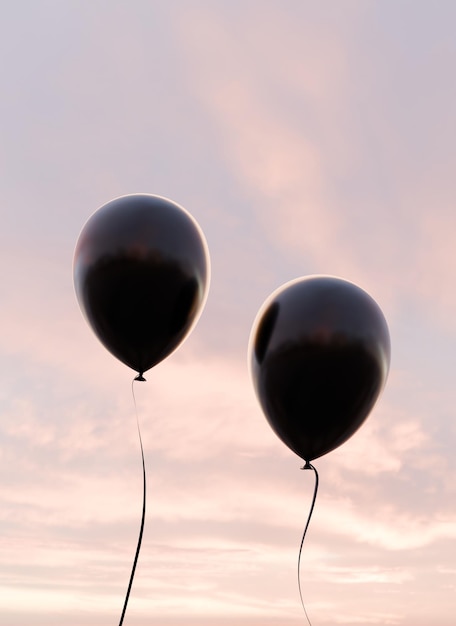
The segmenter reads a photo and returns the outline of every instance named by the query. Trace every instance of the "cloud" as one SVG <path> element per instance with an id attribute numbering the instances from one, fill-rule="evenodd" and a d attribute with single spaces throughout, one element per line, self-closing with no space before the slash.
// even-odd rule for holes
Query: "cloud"
<path id="1" fill-rule="evenodd" d="M 236 19 L 235 11 L 223 17 L 208 9 L 183 13 L 181 32 L 187 52 L 187 63 L 200 101 L 214 121 L 218 145 L 228 167 L 248 195 L 257 226 L 278 250 L 273 262 L 280 265 L 283 257 L 298 275 L 314 273 L 338 274 L 359 283 L 377 299 L 392 320 L 410 297 L 434 319 L 452 328 L 455 302 L 445 285 L 452 275 L 453 261 L 450 237 L 454 220 L 448 208 L 455 190 L 448 170 L 453 159 L 443 134 L 433 138 L 433 152 L 442 150 L 442 168 L 437 168 L 430 152 L 413 159 L 413 143 L 409 128 L 391 90 L 386 89 L 387 76 L 397 78 L 407 65 L 417 61 L 402 50 L 398 66 L 389 56 L 355 56 L 352 45 L 374 18 L 371 11 L 352 3 L 336 22 L 326 19 L 325 11 L 311 9 L 302 22 L 292 18 L 291 13 L 268 8 L 259 20 L 256 13 L 246 11 L 242 21 Z M 414 109 L 427 142 L 432 139 L 432 119 L 419 107 Z M 444 76 L 445 58 L 430 59 L 427 74 L 435 67 L 436 76 Z M 404 97 L 412 98 L 417 85 L 412 80 Z M 439 98 L 434 91 L 426 96 L 430 103 Z M 378 82 L 366 78 L 366 72 L 378 76 Z"/>

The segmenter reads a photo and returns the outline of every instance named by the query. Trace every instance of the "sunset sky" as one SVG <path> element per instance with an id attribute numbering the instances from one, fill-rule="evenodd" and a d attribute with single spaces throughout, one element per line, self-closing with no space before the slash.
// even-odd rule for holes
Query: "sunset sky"
<path id="1" fill-rule="evenodd" d="M 2 626 L 109 626 L 118 624 L 135 551 L 141 515 L 142 473 L 131 388 L 134 373 L 104 349 L 81 314 L 74 292 L 72 270 L 74 248 L 83 224 L 97 208 L 119 195 L 140 192 L 164 195 L 188 209 L 204 230 L 211 257 L 211 285 L 205 309 L 192 334 L 174 354 L 146 374 L 147 383 L 135 385 L 148 476 L 146 531 L 124 626 L 298 626 L 306 623 L 297 588 L 298 548 L 311 501 L 314 477 L 298 468 L 303 464 L 272 432 L 255 397 L 247 365 L 248 338 L 257 312 L 270 293 L 290 279 L 311 274 L 333 274 L 357 283 L 377 301 L 389 324 L 392 347 L 391 371 L 385 390 L 364 426 L 343 446 L 314 462 L 320 474 L 320 491 L 302 555 L 301 586 L 312 625 L 454 626 L 456 579 L 456 381 L 456 79 L 456 4 L 451 0 L 166 0 L 25 0 L 4 3 L 1 12 L 0 185 L 1 237 L 0 294 L 0 622 Z"/>

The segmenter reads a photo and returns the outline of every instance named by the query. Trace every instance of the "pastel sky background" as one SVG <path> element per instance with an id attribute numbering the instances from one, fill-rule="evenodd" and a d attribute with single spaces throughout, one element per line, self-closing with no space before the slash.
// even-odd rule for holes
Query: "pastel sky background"
<path id="1" fill-rule="evenodd" d="M 339 625 L 454 626 L 456 575 L 455 385 L 456 317 L 456 113 L 456 2 L 409 0 L 242 0 L 143 0 L 24 0 L 2 4 L 0 24 L 0 209 L 1 213 L 0 318 L 0 621 L 3 626 L 106 626 L 118 623 L 136 545 L 141 509 L 141 467 L 131 390 L 132 371 L 108 354 L 84 321 L 74 295 L 72 269 L 73 250 L 82 225 L 99 206 L 122 194 L 146 192 L 167 196 L 191 211 L 206 235 L 212 260 L 212 283 L 204 313 L 189 339 L 136 388 L 148 473 L 148 511 L 142 549 L 125 626 L 296 626 L 305 622 L 295 579 L 298 548 L 311 499 L 314 479 L 270 429 L 255 398 L 246 363 L 250 329 L 260 305 L 275 288 L 295 277 L 327 272 L 356 282 L 376 299 L 389 322 L 393 359 L 387 387 L 365 425 L 343 446 L 315 462 L 321 476 L 320 491 L 302 558 L 303 595 L 313 626 Z"/>

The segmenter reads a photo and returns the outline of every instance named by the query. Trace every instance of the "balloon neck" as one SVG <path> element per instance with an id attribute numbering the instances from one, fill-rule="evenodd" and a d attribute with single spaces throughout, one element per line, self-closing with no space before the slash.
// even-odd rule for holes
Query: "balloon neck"
<path id="1" fill-rule="evenodd" d="M 305 464 L 302 468 L 301 466 L 301 470 L 306 470 L 313 469 L 312 466 L 309 461 L 305 461 Z"/>
<path id="2" fill-rule="evenodd" d="M 133 380 L 138 381 L 146 381 L 146 380 L 143 376 L 141 372 L 135 377 L 135 379 Z"/>

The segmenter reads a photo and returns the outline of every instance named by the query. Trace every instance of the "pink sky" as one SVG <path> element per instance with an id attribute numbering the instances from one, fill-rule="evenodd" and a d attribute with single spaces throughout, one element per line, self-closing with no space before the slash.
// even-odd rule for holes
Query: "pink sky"
<path id="1" fill-rule="evenodd" d="M 119 195 L 143 191 L 169 197 L 192 213 L 206 234 L 212 262 L 212 283 L 205 310 L 191 336 L 171 357 L 150 371 L 136 391 L 148 474 L 148 507 L 143 546 L 124 625 L 293 626 L 305 623 L 295 578 L 298 549 L 314 486 L 310 474 L 299 471 L 300 461 L 271 431 L 256 400 L 247 367 L 247 346 L 252 323 L 261 304 L 274 289 L 297 276 L 326 272 L 356 282 L 378 301 L 390 325 L 393 361 L 386 389 L 365 425 L 347 444 L 315 462 L 320 474 L 320 491 L 302 558 L 303 595 L 313 626 L 346 625 L 453 626 L 456 577 L 455 385 L 456 311 L 454 233 L 456 229 L 454 34 L 456 7 L 452 2 L 391 1 L 179 2 L 49 1 L 8 4 L 0 24 L 2 89 L 0 127 L 2 244 L 0 332 L 0 613 L 2 626 L 101 626 L 118 623 L 135 549 L 141 513 L 141 465 L 130 386 L 133 372 L 113 358 L 96 339 L 78 309 L 72 282 L 72 253 L 82 225 L 99 206 Z"/>

